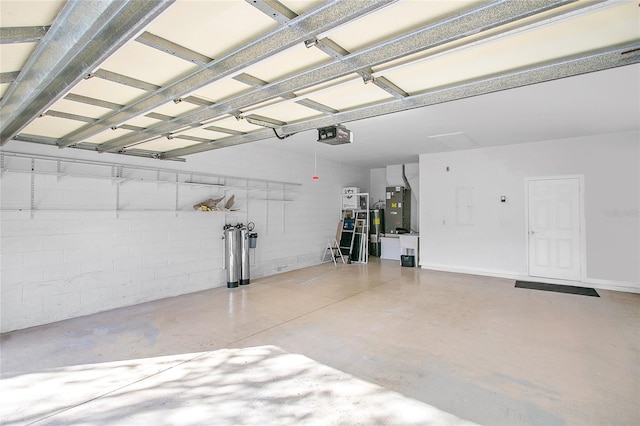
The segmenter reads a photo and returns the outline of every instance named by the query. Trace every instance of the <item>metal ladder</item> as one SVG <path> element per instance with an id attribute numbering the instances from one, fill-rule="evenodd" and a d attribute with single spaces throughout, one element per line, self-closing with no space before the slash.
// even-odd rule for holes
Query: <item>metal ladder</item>
<path id="1" fill-rule="evenodd" d="M 343 210 L 343 217 L 340 223 L 342 227 L 339 241 L 339 246 L 343 255 L 347 257 L 348 261 L 347 263 L 351 263 L 352 259 L 357 223 L 356 214 L 356 210 Z"/>
<path id="2" fill-rule="evenodd" d="M 339 242 L 341 238 L 343 225 L 343 221 L 340 219 L 337 229 L 335 238 L 331 239 L 328 239 L 324 254 L 323 255 L 322 262 L 326 261 L 327 253 L 331 258 L 335 266 L 337 264 L 337 260 L 339 256 L 343 264 L 347 263 L 341 250 Z"/>

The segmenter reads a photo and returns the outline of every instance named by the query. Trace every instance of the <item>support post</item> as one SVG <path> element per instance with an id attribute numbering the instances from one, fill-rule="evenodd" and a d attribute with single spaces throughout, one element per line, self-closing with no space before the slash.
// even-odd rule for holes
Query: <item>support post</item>
<path id="1" fill-rule="evenodd" d="M 34 218 L 35 200 L 35 160 L 33 157 L 31 160 L 30 188 L 30 218 L 32 219 Z"/>

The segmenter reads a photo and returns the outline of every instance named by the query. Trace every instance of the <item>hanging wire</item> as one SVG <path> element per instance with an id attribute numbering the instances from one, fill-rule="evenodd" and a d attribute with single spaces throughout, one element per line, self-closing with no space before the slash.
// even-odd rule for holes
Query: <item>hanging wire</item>
<path id="1" fill-rule="evenodd" d="M 273 131 L 275 135 L 278 139 L 283 140 L 295 134 L 297 133 L 286 134 L 282 136 L 280 136 L 277 132 L 275 128 L 273 128 Z"/>
<path id="2" fill-rule="evenodd" d="M 314 176 L 311 178 L 314 180 L 319 180 L 319 176 L 317 174 L 317 145 L 318 144 L 314 145 Z"/>

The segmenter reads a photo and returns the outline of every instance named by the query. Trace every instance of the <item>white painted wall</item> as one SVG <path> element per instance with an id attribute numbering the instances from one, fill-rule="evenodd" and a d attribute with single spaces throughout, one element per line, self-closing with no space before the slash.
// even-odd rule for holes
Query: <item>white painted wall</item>
<path id="1" fill-rule="evenodd" d="M 640 135 L 636 132 L 583 137 L 561 140 L 424 155 L 420 155 L 420 183 L 421 265 L 427 268 L 512 277 L 525 277 L 527 273 L 527 241 L 525 227 L 525 178 L 567 175 L 583 175 L 585 182 L 586 258 L 586 282 L 598 287 L 640 292 L 640 182 Z M 473 188 L 472 225 L 456 225 L 455 195 L 457 188 Z M 507 203 L 499 202 L 502 195 L 507 196 Z"/>
<path id="2" fill-rule="evenodd" d="M 327 239 L 335 235 L 339 216 L 342 186 L 356 186 L 368 190 L 369 172 L 318 159 L 319 181 L 311 181 L 314 170 L 313 158 L 285 151 L 267 149 L 257 143 L 190 156 L 187 163 L 166 162 L 69 150 L 64 151 L 65 156 L 176 169 L 296 182 L 303 184 L 291 203 L 248 199 L 240 190 L 236 195 L 241 212 L 228 214 L 193 211 L 190 206 L 211 196 L 211 189 L 204 187 L 181 187 L 179 193 L 180 212 L 175 213 L 175 185 L 129 182 L 121 187 L 121 212 L 115 213 L 115 186 L 112 180 L 36 175 L 36 211 L 32 219 L 29 211 L 6 211 L 11 208 L 29 206 L 30 174 L 6 173 L 2 176 L 0 235 L 0 323 L 2 332 L 28 327 L 120 307 L 226 285 L 226 277 L 223 264 L 222 228 L 225 222 L 232 223 L 254 221 L 259 235 L 257 247 L 252 255 L 252 279 L 320 263 Z M 59 149 L 22 143 L 21 151 L 50 155 L 61 155 Z M 14 148 L 8 143 L 6 150 Z"/>
<path id="3" fill-rule="evenodd" d="M 370 202 L 372 206 L 376 203 L 380 203 L 381 208 L 385 208 L 384 207 L 386 203 L 385 193 L 385 189 L 387 185 L 386 172 L 385 168 L 370 169 L 370 181 L 369 185 L 370 189 Z"/>

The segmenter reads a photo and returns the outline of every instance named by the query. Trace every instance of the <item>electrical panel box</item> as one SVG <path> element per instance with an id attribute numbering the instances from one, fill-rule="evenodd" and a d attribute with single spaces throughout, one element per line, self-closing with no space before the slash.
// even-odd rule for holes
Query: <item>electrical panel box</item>
<path id="1" fill-rule="evenodd" d="M 406 233 L 410 233 L 411 217 L 411 198 L 410 189 L 399 186 L 386 188 L 386 204 L 384 220 L 386 234 Z"/>
<path id="2" fill-rule="evenodd" d="M 342 190 L 342 210 L 351 209 L 359 209 L 359 197 L 355 194 L 360 194 L 360 189 L 356 187 L 343 187 Z"/>

